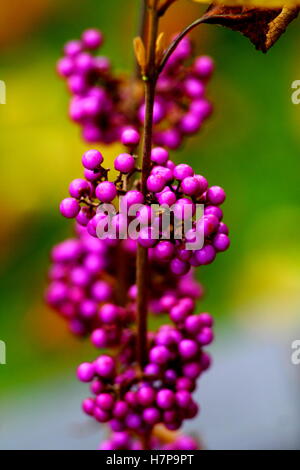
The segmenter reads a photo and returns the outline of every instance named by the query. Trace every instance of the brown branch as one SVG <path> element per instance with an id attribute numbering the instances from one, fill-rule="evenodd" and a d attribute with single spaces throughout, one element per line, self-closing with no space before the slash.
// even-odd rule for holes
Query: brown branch
<path id="1" fill-rule="evenodd" d="M 147 179 L 149 175 L 151 167 L 151 153 L 152 141 L 153 119 L 153 111 L 157 73 L 155 62 L 156 42 L 157 38 L 159 18 L 157 8 L 158 0 L 152 0 L 152 4 L 148 8 L 149 22 L 147 48 L 147 55 L 146 76 L 144 77 L 145 85 L 145 119 L 143 135 L 142 160 L 142 165 L 141 188 L 144 197 L 146 197 L 147 191 Z M 137 339 L 137 345 L 138 363 L 142 370 L 148 359 L 147 334 L 148 295 L 148 249 L 139 245 L 137 254 L 136 278 L 138 291 L 137 302 L 137 328 L 138 332 Z"/>

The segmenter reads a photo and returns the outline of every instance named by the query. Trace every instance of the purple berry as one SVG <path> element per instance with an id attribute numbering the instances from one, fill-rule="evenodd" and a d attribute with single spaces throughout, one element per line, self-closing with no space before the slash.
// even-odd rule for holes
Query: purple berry
<path id="1" fill-rule="evenodd" d="M 186 94 L 191 98 L 193 99 L 200 98 L 204 95 L 205 88 L 202 82 L 196 78 L 190 77 L 191 78 L 187 78 L 184 84 Z"/>
<path id="2" fill-rule="evenodd" d="M 151 408 L 146 408 L 143 412 L 143 419 L 147 424 L 154 425 L 160 422 L 160 413 L 158 409 L 154 407 L 149 407 Z"/>
<path id="3" fill-rule="evenodd" d="M 97 406 L 102 410 L 106 411 L 110 411 L 113 407 L 114 403 L 114 399 L 112 395 L 108 393 L 102 393 L 97 396 L 96 401 Z"/>
<path id="4" fill-rule="evenodd" d="M 168 241 L 161 241 L 156 245 L 155 250 L 155 255 L 158 260 L 162 259 L 163 260 L 169 260 L 172 258 L 175 249 L 174 244 Z"/>
<path id="5" fill-rule="evenodd" d="M 85 78 L 81 75 L 73 75 L 68 78 L 68 86 L 70 91 L 75 94 L 82 95 L 86 90 L 87 85 L 86 82 Z"/>
<path id="6" fill-rule="evenodd" d="M 74 41 L 70 41 L 65 45 L 64 50 L 64 52 L 67 56 L 74 57 L 82 51 L 82 45 L 81 41 L 72 40 Z"/>
<path id="7" fill-rule="evenodd" d="M 174 258 L 171 262 L 170 267 L 172 272 L 176 275 L 181 276 L 185 274 L 189 271 L 190 267 L 190 266 L 188 263 L 177 258 Z"/>
<path id="8" fill-rule="evenodd" d="M 213 186 L 209 188 L 207 192 L 207 198 L 210 203 L 215 205 L 219 205 L 223 203 L 226 197 L 226 195 L 223 189 L 224 188 L 222 188 L 218 186 Z"/>
<path id="9" fill-rule="evenodd" d="M 99 30 L 95 29 L 87 29 L 82 35 L 82 42 L 84 47 L 88 49 L 92 50 L 96 49 L 100 47 L 103 41 L 103 37 L 101 32 Z"/>
<path id="10" fill-rule="evenodd" d="M 92 416 L 94 411 L 95 405 L 94 399 L 90 398 L 86 398 L 82 403 L 82 408 L 83 412 L 90 416 Z"/>
<path id="11" fill-rule="evenodd" d="M 92 344 L 97 348 L 104 348 L 108 346 L 108 339 L 106 331 L 102 328 L 97 328 L 99 329 L 96 329 L 92 332 L 91 339 Z"/>
<path id="12" fill-rule="evenodd" d="M 204 327 L 201 332 L 197 335 L 197 341 L 198 341 L 200 345 L 204 346 L 210 344 L 213 340 L 214 337 L 211 328 L 207 327 Z"/>
<path id="13" fill-rule="evenodd" d="M 144 200 L 144 196 L 143 195 L 140 191 L 135 190 L 131 190 L 127 192 L 123 198 L 122 196 L 122 198 L 121 206 L 124 210 L 126 207 L 129 208 L 133 205 L 143 204 Z"/>
<path id="14" fill-rule="evenodd" d="M 214 70 L 214 63 L 212 59 L 208 56 L 199 56 L 195 61 L 193 69 L 198 76 L 202 78 L 207 78 L 211 76 Z"/>
<path id="15" fill-rule="evenodd" d="M 99 313 L 99 317 L 102 323 L 107 324 L 111 324 L 115 322 L 117 320 L 119 311 L 117 306 L 113 304 L 104 304 L 100 309 Z"/>
<path id="16" fill-rule="evenodd" d="M 156 396 L 154 389 L 149 386 L 142 386 L 137 392 L 137 399 L 140 405 L 144 406 L 146 407 L 151 405 L 154 403 Z"/>
<path id="17" fill-rule="evenodd" d="M 134 413 L 129 413 L 126 418 L 125 420 L 126 426 L 130 429 L 134 430 L 138 430 L 141 426 L 142 422 L 141 418 L 138 414 Z"/>
<path id="18" fill-rule="evenodd" d="M 188 177 L 193 176 L 194 176 L 194 172 L 192 168 L 189 165 L 185 164 L 180 164 L 176 166 L 174 170 L 174 177 L 179 180 L 181 181 Z"/>
<path id="19" fill-rule="evenodd" d="M 68 77 L 73 74 L 74 68 L 74 64 L 73 60 L 68 57 L 64 57 L 58 61 L 57 66 L 57 71 L 60 76 L 64 77 Z"/>
<path id="20" fill-rule="evenodd" d="M 80 365 L 77 370 L 77 376 L 80 381 L 85 382 L 90 382 L 93 378 L 95 374 L 95 368 L 93 364 L 85 362 Z"/>
<path id="21" fill-rule="evenodd" d="M 216 253 L 216 252 L 213 246 L 211 245 L 207 245 L 202 248 L 202 249 L 197 251 L 195 254 L 196 258 L 200 265 L 205 265 L 209 264 L 215 259 Z"/>
<path id="22" fill-rule="evenodd" d="M 201 370 L 201 365 L 197 362 L 189 362 L 183 365 L 183 370 L 184 376 L 190 379 L 197 379 L 201 373 L 202 369 Z"/>
<path id="23" fill-rule="evenodd" d="M 150 357 L 151 362 L 156 363 L 154 364 L 162 365 L 166 363 L 169 360 L 170 356 L 169 350 L 164 346 L 154 346 L 150 351 L 149 357 Z"/>
<path id="24" fill-rule="evenodd" d="M 115 364 L 114 359 L 107 355 L 102 355 L 94 362 L 95 370 L 95 371 L 100 377 L 104 377 L 104 378 L 113 376 L 115 372 Z"/>
<path id="25" fill-rule="evenodd" d="M 129 173 L 134 169 L 135 165 L 135 160 L 133 156 L 129 154 L 125 153 L 124 153 L 117 156 L 114 163 L 115 169 L 123 173 Z"/>
<path id="26" fill-rule="evenodd" d="M 61 202 L 60 207 L 60 211 L 63 216 L 67 218 L 75 218 L 78 214 L 80 210 L 80 206 L 77 200 L 72 198 L 66 198 Z"/>
<path id="27" fill-rule="evenodd" d="M 157 195 L 157 198 L 160 205 L 162 205 L 164 204 L 170 207 L 176 202 L 177 198 L 176 199 L 176 194 L 170 190 L 166 190 Z"/>
<path id="28" fill-rule="evenodd" d="M 82 158 L 82 163 L 85 168 L 89 170 L 93 170 L 100 166 L 101 165 L 103 161 L 103 157 L 101 153 L 99 151 L 95 150 L 90 150 L 86 152 L 85 152 Z"/>
<path id="29" fill-rule="evenodd" d="M 125 129 L 122 133 L 121 137 L 121 141 L 123 145 L 130 146 L 137 146 L 140 140 L 140 136 L 138 132 L 134 129 Z"/>
<path id="30" fill-rule="evenodd" d="M 94 410 L 94 416 L 97 421 L 101 423 L 105 423 L 109 421 L 111 416 L 110 417 L 110 413 L 101 409 L 98 407 L 97 406 Z"/>
<path id="31" fill-rule="evenodd" d="M 161 409 L 166 410 L 170 409 L 174 406 L 175 400 L 175 396 L 173 392 L 171 390 L 167 389 L 162 389 L 157 393 L 157 397 L 156 400 L 157 404 Z"/>
<path id="32" fill-rule="evenodd" d="M 181 408 L 186 408 L 190 405 L 192 401 L 192 397 L 190 392 L 186 390 L 180 390 L 175 393 L 176 398 L 176 401 L 177 405 Z"/>
<path id="33" fill-rule="evenodd" d="M 201 325 L 204 326 L 208 327 L 212 327 L 214 322 L 213 321 L 213 317 L 208 313 L 203 313 L 199 314 L 199 320 L 201 321 Z"/>
<path id="34" fill-rule="evenodd" d="M 179 352 L 181 356 L 184 360 L 193 358 L 197 353 L 198 351 L 198 346 L 196 342 L 192 340 L 188 339 L 184 339 L 179 343 L 178 348 Z"/>
<path id="35" fill-rule="evenodd" d="M 198 333 L 201 329 L 203 325 L 200 315 L 189 315 L 185 320 L 185 327 L 188 332 L 192 334 Z"/>
<path id="36" fill-rule="evenodd" d="M 113 182 L 105 181 L 100 183 L 99 183 L 95 190 L 96 196 L 101 202 L 108 203 L 112 201 L 116 196 L 117 194 L 117 190 L 115 185 Z"/>
<path id="37" fill-rule="evenodd" d="M 169 158 L 169 154 L 167 150 L 161 147 L 156 147 L 152 149 L 151 154 L 151 160 L 159 165 L 165 165 Z"/>
<path id="38" fill-rule="evenodd" d="M 108 301 L 112 294 L 112 289 L 110 285 L 107 282 L 99 280 L 94 283 L 91 289 L 91 293 L 94 299 L 100 302 L 104 302 Z"/>
<path id="39" fill-rule="evenodd" d="M 186 177 L 182 182 L 181 184 L 181 188 L 184 194 L 192 196 L 192 195 L 196 195 L 200 193 L 201 192 L 201 188 L 197 178 L 195 177 Z"/>
<path id="40" fill-rule="evenodd" d="M 160 192 L 165 187 L 166 183 L 166 181 L 164 177 L 159 174 L 155 175 L 150 175 L 147 180 L 147 187 L 149 191 L 156 192 Z"/>
<path id="41" fill-rule="evenodd" d="M 230 240 L 228 236 L 226 234 L 222 233 L 218 233 L 214 238 L 213 240 L 213 244 L 216 250 L 219 251 L 225 251 L 229 248 L 230 244 Z"/>
<path id="42" fill-rule="evenodd" d="M 121 400 L 117 401 L 116 401 L 113 412 L 114 417 L 118 419 L 122 419 L 126 417 L 127 414 L 129 409 L 128 405 L 125 401 Z"/>
<path id="43" fill-rule="evenodd" d="M 91 189 L 89 184 L 86 180 L 82 179 L 75 179 L 70 183 L 69 190 L 70 195 L 74 198 L 78 199 L 83 196 L 89 194 Z"/>

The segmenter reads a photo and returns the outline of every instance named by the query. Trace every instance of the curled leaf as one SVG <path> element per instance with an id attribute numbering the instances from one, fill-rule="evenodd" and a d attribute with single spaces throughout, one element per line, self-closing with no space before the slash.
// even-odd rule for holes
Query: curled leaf
<path id="1" fill-rule="evenodd" d="M 215 3 L 218 4 L 232 6 L 230 7 L 237 6 L 256 7 L 271 8 L 278 8 L 289 7 L 300 6 L 300 0 L 216 0 Z M 210 3 L 209 0 L 192 0 L 198 3 L 206 4 Z"/>
<path id="2" fill-rule="evenodd" d="M 240 32 L 251 40 L 257 49 L 266 52 L 279 38 L 285 31 L 290 22 L 294 20 L 298 15 L 299 11 L 299 7 L 263 8 L 240 6 L 230 6 L 214 4 L 206 11 L 204 21 L 205 23 L 221 25 Z"/>

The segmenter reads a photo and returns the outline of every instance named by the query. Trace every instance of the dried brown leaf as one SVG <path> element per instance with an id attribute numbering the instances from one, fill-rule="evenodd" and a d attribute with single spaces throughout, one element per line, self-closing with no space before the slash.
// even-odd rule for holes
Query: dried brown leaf
<path id="1" fill-rule="evenodd" d="M 261 51 L 266 52 L 279 38 L 285 31 L 287 27 L 298 15 L 299 11 L 299 7 L 263 8 L 239 6 L 230 6 L 214 4 L 206 11 L 204 23 L 221 25 L 240 32 L 244 35 L 249 38 L 252 43 Z"/>

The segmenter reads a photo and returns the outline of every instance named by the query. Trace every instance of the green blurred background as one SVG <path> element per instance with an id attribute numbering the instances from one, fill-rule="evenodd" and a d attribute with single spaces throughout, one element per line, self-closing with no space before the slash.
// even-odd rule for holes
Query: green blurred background
<path id="1" fill-rule="evenodd" d="M 93 26 L 101 28 L 107 38 L 102 52 L 111 57 L 117 71 L 130 71 L 133 63 L 132 40 L 136 30 L 138 2 L 121 0 L 107 2 L 96 0 L 29 0 L 25 3 L 18 0 L 11 0 L 1 5 L 0 30 L 0 79 L 5 81 L 7 88 L 7 105 L 0 105 L 0 156 L 2 219 L 0 230 L 1 284 L 0 338 L 7 344 L 7 366 L 0 366 L 0 400 L 5 404 L 6 397 L 28 394 L 37 386 L 67 375 L 72 381 L 75 368 L 79 360 L 93 358 L 95 352 L 87 344 L 71 338 L 64 323 L 44 305 L 43 299 L 49 252 L 52 245 L 70 234 L 72 224 L 62 218 L 58 211 L 59 202 L 65 195 L 69 181 L 81 174 L 80 156 L 87 147 L 80 139 L 79 131 L 67 118 L 68 95 L 63 82 L 55 74 L 55 64 L 67 39 L 79 37 L 83 29 Z M 190 140 L 173 158 L 179 161 L 191 162 L 197 170 L 208 177 L 210 183 L 223 185 L 228 195 L 224 208 L 225 221 L 230 227 L 232 243 L 231 249 L 198 273 L 207 291 L 202 309 L 212 312 L 217 321 L 217 335 L 235 341 L 234 331 L 266 332 L 266 338 L 287 338 L 285 365 L 290 363 L 290 340 L 299 338 L 300 273 L 299 269 L 300 183 L 300 107 L 291 103 L 291 83 L 300 77 L 298 46 L 300 37 L 299 20 L 292 24 L 287 32 L 267 55 L 257 52 L 248 41 L 237 33 L 214 26 L 203 26 L 193 33 L 198 52 L 212 55 L 216 62 L 216 71 L 208 90 L 215 107 L 215 113 L 200 135 Z M 169 37 L 198 16 L 202 8 L 188 0 L 179 0 L 161 26 Z M 111 159 L 117 148 L 108 148 L 103 151 Z"/>

